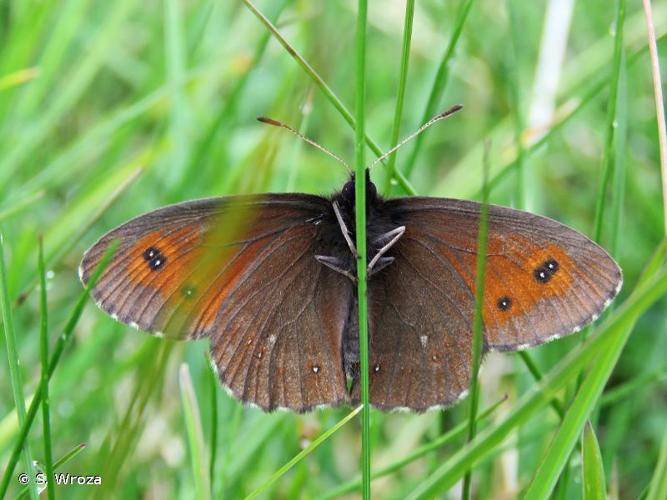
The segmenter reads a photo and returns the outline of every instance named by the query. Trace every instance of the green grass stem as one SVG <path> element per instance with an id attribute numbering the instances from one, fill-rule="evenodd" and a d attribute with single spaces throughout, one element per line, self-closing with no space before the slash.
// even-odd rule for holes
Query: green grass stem
<path id="1" fill-rule="evenodd" d="M 605 478 L 604 467 L 597 437 L 589 420 L 585 425 L 582 442 L 582 460 L 583 464 L 582 471 L 582 486 L 583 490 L 582 495 L 583 500 L 605 500 L 607 497 L 607 491 Z"/>
<path id="2" fill-rule="evenodd" d="M 517 354 L 526 366 L 531 374 L 535 380 L 539 382 L 543 378 L 543 374 L 535 362 L 529 354 L 525 351 L 519 351 Z M 553 399 L 550 403 L 552 407 L 557 414 L 562 419 L 564 415 L 564 410 L 561 402 L 557 399 Z"/>
<path id="3" fill-rule="evenodd" d="M 626 148 L 628 125 L 628 105 L 627 101 L 628 95 L 627 75 L 625 50 L 623 50 L 619 79 L 617 102 L 617 122 L 614 152 L 614 169 L 612 181 L 612 201 L 609 218 L 610 225 L 609 246 L 611 254 L 615 259 L 620 260 L 621 244 L 623 240 L 622 235 L 623 214 L 626 186 Z"/>
<path id="4" fill-rule="evenodd" d="M 508 52 L 507 70 L 508 78 L 509 98 L 514 129 L 514 143 L 516 150 L 515 192 L 514 196 L 516 209 L 524 209 L 526 203 L 525 196 L 526 174 L 525 176 L 523 135 L 525 128 L 525 121 L 522 110 L 522 97 L 521 93 L 519 56 L 520 48 L 520 37 L 521 29 L 515 0 L 506 0 L 506 6 L 509 22 L 509 35 L 511 39 L 511 48 Z"/>
<path id="5" fill-rule="evenodd" d="M 26 421 L 26 413 L 23 384 L 23 379 L 19 365 L 19 361 L 13 317 L 7 283 L 7 271 L 5 263 L 4 242 L 4 236 L 0 232 L 0 288 L 2 316 L 2 323 L 4 332 L 9 369 L 11 387 L 19 425 L 24 425 Z M 33 500 L 38 499 L 37 487 L 32 459 L 32 454 L 28 443 L 24 443 L 22 456 L 24 471 L 28 475 L 31 486 L 30 495 Z"/>
<path id="6" fill-rule="evenodd" d="M 598 329 L 598 334 L 592 336 L 562 359 L 545 377 L 540 383 L 536 384 L 518 400 L 512 409 L 502 420 L 478 434 L 473 441 L 455 453 L 422 482 L 407 498 L 413 499 L 430 497 L 440 492 L 446 491 L 464 476 L 468 469 L 488 456 L 512 431 L 525 422 L 540 408 L 548 404 L 555 394 L 576 378 L 581 370 L 594 359 L 598 360 L 600 352 L 608 348 L 609 344 L 625 334 L 633 325 L 637 317 L 667 292 L 667 271 L 653 268 L 644 284 L 634 292 L 623 305 L 611 315 L 607 319 Z"/>
<path id="7" fill-rule="evenodd" d="M 61 334 L 58 338 L 49 362 L 48 378 L 51 378 L 70 339 L 74 329 L 80 318 L 84 308 L 89 299 L 90 291 L 111 259 L 118 246 L 116 241 L 108 247 L 85 288 L 81 294 Z M 21 423 L 18 435 L 0 484 L 0 498 L 4 498 L 20 453 L 23 447 L 42 400 L 41 386 L 36 391 L 26 415 L 25 420 Z"/>
<path id="8" fill-rule="evenodd" d="M 208 368 L 210 387 L 210 397 L 211 413 L 210 430 L 211 434 L 210 439 L 209 477 L 210 486 L 214 497 L 217 476 L 216 469 L 218 442 L 218 427 L 219 423 L 218 410 L 218 394 L 220 381 L 216 372 L 213 368 L 213 360 L 208 352 L 206 358 L 208 362 Z"/>
<path id="9" fill-rule="evenodd" d="M 47 495 L 50 500 L 55 499 L 54 468 L 52 450 L 52 440 L 51 435 L 50 412 L 49 386 L 48 379 L 48 352 L 49 348 L 48 335 L 48 318 L 46 273 L 44 261 L 43 246 L 42 238 L 40 237 L 38 243 L 38 268 L 40 279 L 40 357 L 41 367 L 40 380 L 42 400 L 42 418 L 44 445 L 44 459 L 47 482 Z"/>
<path id="10" fill-rule="evenodd" d="M 265 482 L 246 497 L 246 500 L 256 498 L 261 494 L 267 491 L 272 485 L 306 457 L 312 453 L 323 443 L 326 441 L 337 431 L 361 412 L 364 407 L 359 406 L 352 411 L 328 430 L 323 433 L 314 440 L 306 447 L 281 467 Z"/>
<path id="11" fill-rule="evenodd" d="M 615 23 L 614 50 L 610 83 L 610 90 L 605 138 L 605 144 L 603 152 L 602 169 L 596 202 L 593 236 L 594 241 L 600 242 L 601 238 L 606 205 L 606 196 L 610 180 L 614 171 L 615 147 L 615 134 L 617 126 L 617 108 L 621 69 L 621 63 L 623 59 L 623 38 L 625 18 L 625 0 L 617 0 L 617 6 Z"/>
<path id="12" fill-rule="evenodd" d="M 653 82 L 654 96 L 654 102 L 656 109 L 656 117 L 658 132 L 658 140 L 662 182 L 663 208 L 663 220 L 665 231 L 667 237 L 667 126 L 665 116 L 665 108 L 662 82 L 657 45 L 657 40 L 653 18 L 653 9 L 650 0 L 642 0 L 645 15 L 647 30 L 647 41 L 651 63 L 651 70 Z"/>
<path id="13" fill-rule="evenodd" d="M 241 0 L 248 8 L 266 27 L 287 51 L 297 62 L 316 85 L 339 112 L 346 122 L 355 130 L 357 126 L 355 118 L 343 103 L 315 70 L 296 50 L 282 35 L 278 29 L 257 8 L 250 0 Z M 395 171 L 396 179 L 399 184 L 408 194 L 416 194 L 415 190 L 405 176 L 401 172 Z M 364 138 L 368 146 L 378 157 L 382 156 L 382 149 L 365 133 Z"/>
<path id="14" fill-rule="evenodd" d="M 470 399 L 467 440 L 468 443 L 473 440 L 476 434 L 476 427 L 480 388 L 478 378 L 482 355 L 484 323 L 483 322 L 484 290 L 487 254 L 488 230 L 488 202 L 489 196 L 488 181 L 490 144 L 485 148 L 483 175 L 482 199 L 479 217 L 475 285 L 475 307 L 473 321 L 471 367 Z M 467 500 L 471 499 L 471 469 L 464 475 L 462 497 Z"/>
<path id="15" fill-rule="evenodd" d="M 53 471 L 57 470 L 63 465 L 70 461 L 86 449 L 86 444 L 79 444 L 66 453 L 60 458 L 53 463 Z M 26 486 L 21 490 L 17 496 L 17 500 L 24 498 L 29 495 L 29 487 Z M 47 495 L 48 493 L 48 485 L 47 487 Z M 53 481 L 49 482 L 53 484 Z"/>
<path id="16" fill-rule="evenodd" d="M 473 4 L 475 0 L 463 0 L 453 26 L 453 30 L 443 57 L 440 62 L 422 117 L 421 123 L 426 123 L 436 112 L 447 85 L 450 74 L 450 68 L 460 37 Z M 406 178 L 410 178 L 423 143 L 425 139 L 426 133 L 424 132 L 417 137 L 410 156 L 402 170 Z"/>
<path id="17" fill-rule="evenodd" d="M 646 498 L 648 500 L 658 500 L 667 498 L 667 431 L 664 435 L 657 464 L 656 465 L 653 476 L 651 480 Z"/>
<path id="18" fill-rule="evenodd" d="M 598 350 L 595 363 L 590 368 L 578 389 L 576 396 L 570 405 L 562 422 L 539 466 L 525 494 L 526 499 L 544 498 L 550 495 L 578 440 L 586 422 L 596 407 L 603 390 L 634 327 L 640 313 L 636 311 L 622 316 L 621 326 L 608 333 L 608 338 L 605 346 Z"/>
<path id="19" fill-rule="evenodd" d="M 211 498 L 211 489 L 209 479 L 209 468 L 206 463 L 206 456 L 200 412 L 195 392 L 189 370 L 187 364 L 183 363 L 180 368 L 179 375 L 179 385 L 187 438 L 190 454 L 191 464 L 196 498 L 204 500 Z"/>
<path id="20" fill-rule="evenodd" d="M 355 140 L 355 213 L 357 261 L 357 291 L 360 361 L 360 389 L 362 408 L 362 442 L 361 465 L 363 487 L 361 496 L 366 500 L 371 498 L 371 471 L 369 381 L 369 349 L 368 324 L 367 278 L 366 199 L 365 135 L 366 51 L 367 9 L 367 0 L 358 0 L 356 36 L 356 84 L 355 113 L 356 117 Z"/>
<path id="21" fill-rule="evenodd" d="M 397 145 L 400 137 L 401 122 L 402 120 L 409 63 L 415 5 L 415 0 L 407 0 L 405 9 L 401 61 L 395 111 L 391 134 L 390 149 Z M 383 193 L 390 194 L 392 183 L 396 174 L 396 163 L 398 154 L 398 150 L 387 159 L 387 172 Z"/>
<path id="22" fill-rule="evenodd" d="M 462 422 L 458 425 L 424 445 L 417 448 L 396 461 L 381 467 L 371 473 L 371 479 L 377 479 L 393 473 L 440 448 L 452 443 L 464 437 L 468 428 L 468 422 Z M 331 499 L 336 498 L 348 493 L 359 490 L 362 486 L 362 478 L 360 477 L 341 485 L 323 495 L 322 500 Z M 478 414 L 476 419 L 478 423 L 482 422 L 495 412 L 498 407 L 508 399 L 503 398 L 487 408 L 482 412 Z"/>

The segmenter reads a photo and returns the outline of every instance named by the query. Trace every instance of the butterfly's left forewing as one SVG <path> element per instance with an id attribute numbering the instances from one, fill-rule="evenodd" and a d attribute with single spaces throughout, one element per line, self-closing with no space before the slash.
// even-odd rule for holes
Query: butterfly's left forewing
<path id="1" fill-rule="evenodd" d="M 352 298 L 351 284 L 344 277 L 324 269 L 313 257 L 322 252 L 318 222 L 328 205 L 323 198 L 306 195 L 261 195 L 201 200 L 174 205 L 137 217 L 107 234 L 86 253 L 80 267 L 81 281 L 86 282 L 110 242 L 119 239 L 120 247 L 91 293 L 99 306 L 118 320 L 144 330 L 176 338 L 210 337 L 212 355 L 222 381 L 239 399 L 269 409 L 281 406 L 303 411 L 318 405 L 337 404 L 347 401 L 340 346 Z"/>

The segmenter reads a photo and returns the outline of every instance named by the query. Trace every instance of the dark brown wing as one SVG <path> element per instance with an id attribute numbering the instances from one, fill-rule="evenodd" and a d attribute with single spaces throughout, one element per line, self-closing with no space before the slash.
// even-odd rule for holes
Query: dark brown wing
<path id="1" fill-rule="evenodd" d="M 110 242 L 119 238 L 119 249 L 93 290 L 93 296 L 100 307 L 118 320 L 143 330 L 178 339 L 210 337 L 212 354 L 222 381 L 241 400 L 269 409 L 281 406 L 303 411 L 318 405 L 343 403 L 347 400 L 341 353 L 341 340 L 352 299 L 352 285 L 345 278 L 319 264 L 313 256 L 328 252 L 321 248 L 319 220 L 330 205 L 325 199 L 307 195 L 261 195 L 200 200 L 166 207 L 136 218 L 107 234 L 86 253 L 80 268 L 81 279 L 85 283 Z"/>
<path id="2" fill-rule="evenodd" d="M 465 391 L 469 382 L 478 228 L 480 205 L 473 202 L 433 198 L 400 198 L 385 202 L 383 207 L 396 225 L 406 225 L 405 233 L 388 254 L 397 259 L 370 281 L 369 292 L 371 348 L 370 353 L 370 387 L 372 404 L 384 408 L 405 407 L 420 410 L 453 402 Z M 605 251 L 583 235 L 551 219 L 507 208 L 490 206 L 489 233 L 483 314 L 485 350 L 516 350 L 540 344 L 577 331 L 597 317 L 619 291 L 622 283 L 621 270 Z"/>

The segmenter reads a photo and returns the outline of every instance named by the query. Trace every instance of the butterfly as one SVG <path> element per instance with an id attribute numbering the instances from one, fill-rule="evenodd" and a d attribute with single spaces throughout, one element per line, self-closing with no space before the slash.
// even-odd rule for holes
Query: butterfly
<path id="1" fill-rule="evenodd" d="M 360 401 L 354 176 L 331 197 L 288 193 L 222 197 L 190 201 L 161 208 L 135 218 L 106 234 L 85 253 L 79 269 L 81 281 L 86 284 L 108 246 L 117 239 L 119 247 L 91 293 L 98 306 L 117 320 L 155 335 L 178 339 L 209 338 L 212 362 L 223 385 L 238 399 L 268 411 L 283 407 L 303 413 L 318 406 L 356 404 Z M 432 197 L 403 197 L 386 199 L 379 195 L 366 170 L 369 336 L 369 388 L 371 405 L 384 410 L 406 408 L 417 411 L 449 405 L 464 397 L 470 381 L 480 203 Z M 605 250 L 580 233 L 546 217 L 491 204 L 488 214 L 488 241 L 483 306 L 483 351 L 518 351 L 576 332 L 597 318 L 622 287 L 622 271 Z"/>

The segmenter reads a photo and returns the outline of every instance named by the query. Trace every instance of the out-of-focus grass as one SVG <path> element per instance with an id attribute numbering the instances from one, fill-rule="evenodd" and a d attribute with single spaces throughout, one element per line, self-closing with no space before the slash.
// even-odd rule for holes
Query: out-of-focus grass
<path id="1" fill-rule="evenodd" d="M 133 216 L 171 202 L 198 197 L 284 189 L 325 194 L 339 188 L 347 175 L 340 165 L 310 147 L 295 148 L 295 138 L 256 123 L 255 116 L 268 115 L 297 127 L 352 163 L 355 137 L 348 120 L 242 2 L 116 1 L 9 2 L 0 6 L 0 222 L 4 236 L 8 297 L 14 324 L 18 367 L 24 381 L 23 398 L 38 392 L 40 382 L 40 299 L 37 266 L 37 234 L 43 234 L 48 281 L 49 338 L 55 343 L 82 291 L 75 272 L 82 253 L 101 234 Z M 421 124 L 443 57 L 447 57 L 447 84 L 434 105 L 437 111 L 461 102 L 465 110 L 423 135 L 408 182 L 420 194 L 478 197 L 484 140 L 492 140 L 490 202 L 511 205 L 529 192 L 542 212 L 593 236 L 603 158 L 614 163 L 606 199 L 613 202 L 602 217 L 601 242 L 617 257 L 625 272 L 625 290 L 632 290 L 663 234 L 654 101 L 642 8 L 628 1 L 620 69 L 614 70 L 614 11 L 605 0 L 576 3 L 551 130 L 525 130 L 545 11 L 545 2 L 416 1 L 409 57 L 403 59 L 405 1 L 369 2 L 365 121 L 366 134 L 387 150 L 395 139 L 396 98 L 403 64 L 408 68 L 400 130 L 403 136 Z M 212 497 L 248 495 L 273 477 L 271 496 L 316 497 L 359 477 L 360 435 L 359 425 L 346 425 L 283 474 L 275 475 L 301 451 L 348 414 L 349 409 L 329 409 L 302 416 L 243 408 L 221 390 L 210 398 L 210 372 L 205 360 L 206 342 L 175 344 L 148 338 L 116 323 L 90 304 L 83 313 L 49 383 L 52 452 L 59 458 L 84 442 L 87 447 L 57 471 L 103 475 L 103 487 L 56 487 L 57 496 L 71 498 L 138 496 L 188 498 L 199 480 L 211 476 Z M 636 497 L 643 491 L 661 491 L 665 471 L 664 448 L 659 461 L 667 414 L 664 384 L 667 323 L 664 297 L 639 316 L 598 399 L 605 372 L 583 384 L 578 405 L 569 408 L 578 373 L 566 373 L 570 387 L 551 391 L 554 372 L 569 351 L 582 349 L 576 336 L 536 349 L 531 356 L 546 378 L 537 386 L 523 363 L 510 354 L 488 356 L 479 375 L 482 405 L 508 394 L 508 399 L 465 450 L 465 432 L 435 449 L 412 455 L 440 437 L 440 416 L 371 413 L 372 471 L 409 459 L 410 463 L 372 481 L 375 496 L 400 499 L 431 484 L 453 484 L 472 468 L 474 498 L 519 495 L 537 477 L 558 478 L 562 452 L 572 453 L 559 489 L 570 498 L 581 497 L 581 463 L 575 437 L 589 416 L 599 443 L 605 477 L 625 497 Z M 304 58 L 347 109 L 355 108 L 354 2 L 255 1 L 256 6 Z M 192 471 L 184 408 L 178 397 L 178 368 L 183 361 L 189 365 L 203 436 L 198 458 L 214 456 L 214 471 Z M 0 463 L 3 472 L 19 435 L 4 343 L 0 386 Z M 660 54 L 666 54 L 667 6 L 656 2 L 653 12 Z M 44 467 L 42 425 L 37 421 L 28 437 L 39 471 Z M 457 429 L 467 418 L 467 404 L 446 410 L 444 424 Z M 610 92 L 618 84 L 614 141 L 608 142 Z M 396 157 L 396 169 L 404 173 L 416 144 L 409 145 Z M 563 401 L 566 417 L 563 424 L 548 403 L 554 396 Z M 23 466 L 20 460 L 9 486 L 12 497 L 22 489 L 15 479 Z M 554 451 L 553 436 L 568 434 L 567 446 Z M 379 165 L 372 174 L 380 187 L 389 185 Z M 517 164 L 530 173 L 521 184 L 513 174 Z M 447 49 L 458 27 L 462 29 L 450 57 Z M 516 439 L 495 440 L 517 430 Z"/>

